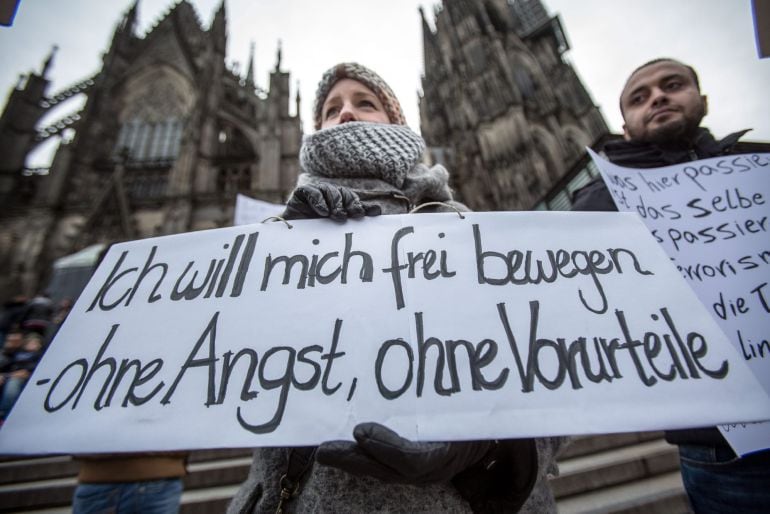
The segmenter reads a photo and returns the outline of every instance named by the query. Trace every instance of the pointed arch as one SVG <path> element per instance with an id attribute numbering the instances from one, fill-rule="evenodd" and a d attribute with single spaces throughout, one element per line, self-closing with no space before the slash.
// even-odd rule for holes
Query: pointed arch
<path id="1" fill-rule="evenodd" d="M 562 125 L 562 131 L 567 151 L 567 159 L 570 160 L 575 159 L 583 154 L 586 147 L 590 146 L 592 142 L 586 131 L 574 125 Z"/>
<path id="2" fill-rule="evenodd" d="M 249 193 L 257 187 L 260 157 L 254 143 L 247 133 L 237 124 L 220 117 L 217 121 L 217 140 L 215 154 L 216 183 L 214 187 L 218 193 L 228 195 L 238 193 Z"/>
<path id="3" fill-rule="evenodd" d="M 530 54 L 528 49 L 523 48 L 516 51 L 510 52 L 510 62 L 515 82 L 519 88 L 521 95 L 525 100 L 534 98 L 537 93 L 547 81 L 545 76 L 538 61 Z"/>
<path id="4" fill-rule="evenodd" d="M 172 162 L 178 154 L 185 123 L 197 100 L 197 94 L 193 85 L 187 76 L 169 64 L 158 62 L 144 67 L 119 85 L 114 95 L 118 100 L 117 109 L 118 132 L 113 149 L 113 156 L 117 158 L 125 153 L 129 160 L 136 162 Z"/>
<path id="5" fill-rule="evenodd" d="M 565 166 L 565 159 L 557 138 L 550 132 L 540 125 L 535 125 L 532 129 L 532 137 L 536 153 L 542 157 L 547 172 L 547 176 L 543 177 L 543 181 L 556 180 L 561 176 Z"/>
<path id="6" fill-rule="evenodd" d="M 198 96 L 194 85 L 186 75 L 170 64 L 163 62 L 155 62 L 142 68 L 122 82 L 115 93 L 118 100 L 118 120 L 122 123 L 136 119 L 155 122 L 172 117 L 183 118 L 189 115 L 194 106 Z"/>

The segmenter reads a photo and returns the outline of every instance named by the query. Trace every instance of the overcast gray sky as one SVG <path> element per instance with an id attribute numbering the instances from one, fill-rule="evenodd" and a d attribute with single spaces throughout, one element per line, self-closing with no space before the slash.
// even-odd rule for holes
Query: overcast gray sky
<path id="1" fill-rule="evenodd" d="M 692 64 L 699 72 L 703 92 L 709 96 L 710 113 L 704 122 L 718 137 L 743 128 L 754 128 L 748 139 L 770 141 L 770 59 L 758 59 L 749 0 L 543 0 L 550 14 L 559 14 L 572 49 L 566 54 L 614 131 L 620 131 L 623 123 L 617 108 L 617 96 L 628 74 L 639 64 L 659 56 L 671 56 Z M 277 40 L 283 40 L 282 69 L 291 73 L 293 89 L 299 80 L 304 127 L 309 132 L 313 91 L 324 70 L 340 61 L 357 61 L 374 69 L 386 79 L 400 98 L 410 126 L 419 130 L 417 98 L 422 70 L 422 34 L 418 6 L 423 5 L 432 24 L 433 7 L 441 2 L 410 0 L 226 0 L 229 31 L 227 63 L 238 61 L 245 72 L 251 40 L 256 44 L 256 80 L 264 87 L 275 64 Z M 51 74 L 50 95 L 98 71 L 116 24 L 134 0 L 22 0 L 13 28 L 0 27 L 0 98 L 4 98 L 22 74 L 39 67 L 53 44 L 60 46 Z M 139 0 L 139 33 L 145 34 L 175 2 L 171 0 Z M 190 0 L 207 29 L 221 0 Z M 66 104 L 50 118 L 57 119 L 75 108 Z"/>

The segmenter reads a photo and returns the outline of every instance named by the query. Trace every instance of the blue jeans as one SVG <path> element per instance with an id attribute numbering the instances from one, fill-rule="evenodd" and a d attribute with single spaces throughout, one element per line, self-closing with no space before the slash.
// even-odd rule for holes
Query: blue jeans
<path id="1" fill-rule="evenodd" d="M 180 502 L 183 487 L 181 478 L 172 478 L 139 482 L 96 484 L 79 484 L 75 491 L 73 498 L 73 514 L 178 514 Z"/>
<path id="2" fill-rule="evenodd" d="M 770 449 L 755 453 L 742 458 L 737 458 L 730 448 L 696 445 L 679 445 L 679 451 L 683 482 L 693 508 L 696 514 L 766 514 L 770 512 Z"/>

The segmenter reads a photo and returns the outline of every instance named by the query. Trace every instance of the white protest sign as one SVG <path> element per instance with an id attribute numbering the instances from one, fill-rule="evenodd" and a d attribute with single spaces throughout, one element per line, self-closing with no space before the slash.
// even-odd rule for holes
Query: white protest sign
<path id="1" fill-rule="evenodd" d="M 640 170 L 618 167 L 591 152 L 620 211 L 634 211 L 640 216 L 703 303 L 736 347 L 766 391 L 770 391 L 770 154 L 751 154 L 720 157 L 661 168 Z M 737 454 L 743 455 L 770 446 L 770 423 L 747 424 L 719 427 Z"/>
<path id="2" fill-rule="evenodd" d="M 237 194 L 234 212 L 234 220 L 233 224 L 237 226 L 258 223 L 270 217 L 278 216 L 284 211 L 285 206 L 280 204 L 276 204 L 252 198 L 242 194 Z"/>
<path id="3" fill-rule="evenodd" d="M 176 235 L 115 245 L 105 258 L 35 372 L 0 435 L 0 453 L 141 451 L 223 447 L 309 445 L 332 439 L 351 439 L 353 426 L 362 421 L 379 421 L 412 440 L 439 440 L 519 437 L 661 429 L 770 418 L 770 404 L 743 361 L 635 215 L 620 213 L 472 213 L 383 216 L 339 223 L 326 220 L 279 222 Z"/>

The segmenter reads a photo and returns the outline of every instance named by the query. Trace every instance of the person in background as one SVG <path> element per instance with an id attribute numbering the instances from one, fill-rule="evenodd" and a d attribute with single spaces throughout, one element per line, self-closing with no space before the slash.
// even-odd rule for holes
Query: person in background
<path id="1" fill-rule="evenodd" d="M 23 342 L 23 332 L 17 327 L 11 327 L 6 333 L 3 340 L 3 346 L 0 352 L 0 371 L 1 373 L 12 360 L 15 354 L 19 349 Z"/>
<path id="2" fill-rule="evenodd" d="M 2 309 L 0 312 L 0 340 L 4 341 L 6 335 L 11 329 L 19 327 L 25 312 L 28 299 L 25 295 L 17 295 L 12 298 L 3 304 Z"/>
<path id="3" fill-rule="evenodd" d="M 554 457 L 564 440 L 557 438 L 447 442 L 414 442 L 375 422 L 357 424 L 352 435 L 355 441 L 329 441 L 316 448 L 260 448 L 256 450 L 249 475 L 229 506 L 228 513 L 285 512 L 508 512 L 546 513 L 557 511 L 546 475 L 556 472 Z M 403 214 L 426 202 L 442 202 L 430 208 L 434 211 L 468 210 L 455 200 L 448 185 L 449 173 L 441 166 L 426 167 L 421 160 L 426 145 L 420 136 L 407 127 L 401 107 L 391 89 L 379 75 L 357 63 L 341 63 L 324 73 L 316 93 L 314 119 L 316 132 L 305 137 L 300 152 L 301 176 L 287 203 L 284 219 L 327 217 L 338 221 L 378 214 Z"/>
<path id="4" fill-rule="evenodd" d="M 34 331 L 23 336 L 23 340 L 20 347 L 12 353 L 9 361 L 0 371 L 0 382 L 2 389 L 0 396 L 0 421 L 4 421 L 7 417 L 43 354 L 44 348 L 42 336 Z M 13 337 L 15 333 L 10 333 L 8 337 Z"/>
<path id="5" fill-rule="evenodd" d="M 701 94 L 697 74 L 692 67 L 669 58 L 659 58 L 644 64 L 632 73 L 621 93 L 620 108 L 624 121 L 624 140 L 608 142 L 603 149 L 609 160 L 618 165 L 631 168 L 657 168 L 702 159 L 744 152 L 740 139 L 750 130 L 740 130 L 717 141 L 708 129 L 699 125 L 708 110 L 707 96 Z M 613 211 L 617 210 L 610 194 L 602 179 L 599 177 L 574 193 L 572 211 Z"/>
<path id="6" fill-rule="evenodd" d="M 42 292 L 33 298 L 26 304 L 24 313 L 21 322 L 21 327 L 25 332 L 34 331 L 41 335 L 45 334 L 49 326 L 52 315 L 53 315 L 54 305 L 47 292 Z"/>
<path id="7" fill-rule="evenodd" d="M 76 456 L 75 460 L 79 462 L 78 484 L 73 495 L 73 514 L 175 514 L 179 513 L 183 484 L 182 478 L 186 475 L 187 452 L 158 452 L 157 453 L 84 455 Z"/>
<path id="8" fill-rule="evenodd" d="M 707 97 L 701 94 L 698 76 L 692 67 L 670 58 L 659 58 L 644 64 L 630 75 L 620 95 L 620 108 L 624 121 L 625 140 L 606 144 L 604 150 L 609 160 L 621 166 L 635 168 L 656 168 L 685 162 L 741 152 L 740 139 L 748 130 L 736 132 L 720 140 L 715 139 L 708 129 L 700 126 L 707 111 Z M 715 426 L 666 432 L 666 441 L 678 445 L 683 482 L 691 503 L 696 513 L 715 513 L 757 514 L 770 512 L 770 450 L 763 450 L 742 458 L 735 454 Z M 599 178 L 576 192 L 573 202 L 573 211 L 612 211 L 617 210 L 605 183 Z"/>

